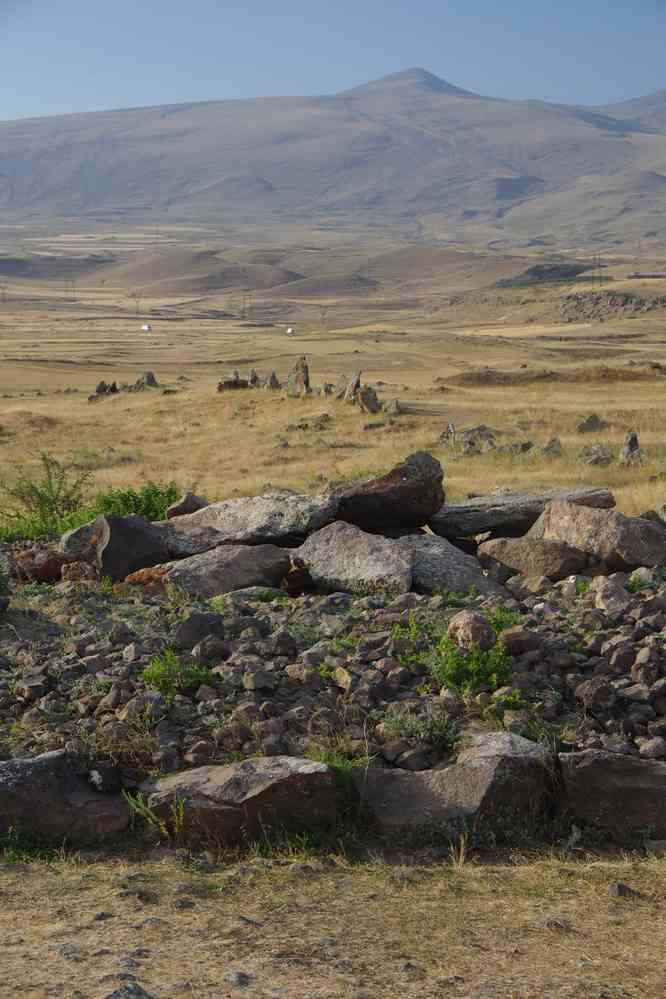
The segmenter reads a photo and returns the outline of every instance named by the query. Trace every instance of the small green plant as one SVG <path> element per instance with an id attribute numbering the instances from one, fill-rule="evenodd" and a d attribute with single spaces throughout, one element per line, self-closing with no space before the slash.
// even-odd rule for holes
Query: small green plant
<path id="1" fill-rule="evenodd" d="M 360 639 L 360 636 L 352 635 L 340 637 L 333 640 L 333 647 L 335 651 L 341 653 L 354 651 Z"/>
<path id="2" fill-rule="evenodd" d="M 514 710 L 518 710 L 526 707 L 527 703 L 520 691 L 514 689 L 494 702 L 496 704 L 503 709 Z"/>
<path id="3" fill-rule="evenodd" d="M 188 689 L 200 686 L 211 681 L 211 674 L 209 670 L 193 663 L 182 663 L 172 649 L 165 649 L 162 653 L 152 658 L 150 662 L 141 673 L 141 677 L 147 686 L 159 692 L 168 704 L 172 702 L 176 694 Z"/>
<path id="4" fill-rule="evenodd" d="M 161 818 L 154 810 L 149 807 L 144 795 L 140 792 L 133 794 L 123 790 L 122 794 L 129 806 L 132 815 L 141 818 L 151 830 L 157 834 L 159 838 L 178 844 L 183 838 L 185 827 L 185 804 L 183 800 L 177 799 L 170 804 L 169 811 L 169 817 L 165 819 Z"/>
<path id="5" fill-rule="evenodd" d="M 113 596 L 113 589 L 114 583 L 112 579 L 108 576 L 103 576 L 99 584 L 99 591 L 103 596 L 108 597 Z"/>
<path id="6" fill-rule="evenodd" d="M 575 584 L 576 588 L 576 592 L 579 596 L 583 596 L 588 592 L 590 585 L 589 581 L 584 578 L 577 578 Z"/>
<path id="7" fill-rule="evenodd" d="M 496 635 L 500 635 L 503 631 L 518 624 L 520 620 L 520 614 L 516 611 L 512 610 L 500 605 L 487 615 L 488 620 Z"/>
<path id="8" fill-rule="evenodd" d="M 49 593 L 51 588 L 49 584 L 32 581 L 24 584 L 21 588 L 21 595 L 24 597 L 31 597 Z"/>
<path id="9" fill-rule="evenodd" d="M 439 708 L 429 706 L 424 713 L 418 714 L 412 710 L 407 710 L 386 715 L 383 721 L 384 727 L 396 737 L 412 744 L 421 742 L 425 742 L 441 752 L 450 752 L 459 737 L 459 728 L 455 721 Z"/>
<path id="10" fill-rule="evenodd" d="M 468 651 L 461 650 L 444 634 L 440 639 L 434 651 L 427 658 L 426 665 L 438 684 L 445 686 L 465 695 L 476 693 L 483 688 L 493 692 L 507 684 L 511 677 L 511 659 L 500 642 L 488 650 L 483 650 L 474 644 Z"/>
<path id="11" fill-rule="evenodd" d="M 6 832 L 0 834 L 0 857 L 5 864 L 24 864 L 39 861 L 47 861 L 53 859 L 55 851 L 42 845 L 34 838 L 10 826 Z"/>

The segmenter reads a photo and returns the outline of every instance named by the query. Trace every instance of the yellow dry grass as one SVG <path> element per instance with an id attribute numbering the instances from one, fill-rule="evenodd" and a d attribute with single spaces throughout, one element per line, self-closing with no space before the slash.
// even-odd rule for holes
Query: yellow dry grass
<path id="1" fill-rule="evenodd" d="M 615 491 L 620 509 L 634 515 L 665 502 L 666 451 L 662 438 L 661 381 L 610 387 L 614 394 L 631 393 L 630 405 L 621 405 L 605 385 L 563 384 L 510 387 L 464 387 L 441 393 L 416 389 L 382 391 L 385 397 L 396 395 L 416 409 L 418 415 L 404 414 L 391 424 L 325 398 L 297 400 L 260 390 L 218 394 L 214 380 L 189 383 L 176 395 L 162 396 L 158 390 L 116 396 L 91 405 L 83 395 L 48 395 L 4 400 L 0 417 L 0 476 L 9 479 L 32 462 L 40 449 L 94 468 L 98 485 L 136 485 L 149 480 L 175 479 L 182 487 L 192 487 L 214 499 L 251 494 L 274 487 L 314 492 L 329 482 L 382 472 L 415 450 L 429 450 L 444 464 L 447 494 L 452 501 L 497 487 L 534 488 L 563 485 L 608 485 Z M 439 437 L 449 421 L 458 427 L 483 422 L 500 432 L 503 443 L 529 438 L 543 445 L 556 433 L 561 439 L 565 454 L 561 460 L 491 454 L 460 458 L 441 444 Z M 637 430 L 651 462 L 643 469 L 594 468 L 576 463 L 579 447 L 601 439 L 619 445 L 629 427 Z M 593 410 L 613 425 L 600 435 L 580 435 L 574 430 L 577 419 Z M 323 430 L 314 429 L 312 420 L 323 412 L 332 418 Z"/>
<path id="2" fill-rule="evenodd" d="M 242 994 L 252 999 L 283 995 L 287 999 L 426 999 L 484 997 L 495 999 L 662 999 L 665 971 L 666 925 L 662 914 L 666 883 L 666 863 L 657 859 L 571 860 L 554 855 L 540 858 L 514 857 L 510 861 L 424 864 L 374 861 L 352 864 L 340 857 L 324 862 L 310 856 L 250 861 L 200 874 L 168 855 L 157 852 L 125 859 L 83 858 L 2 869 L 0 993 L 3 999 L 78 996 L 101 999 L 122 985 L 122 975 L 132 975 L 154 999 L 220 999 Z M 638 895 L 613 899 L 608 888 L 614 882 L 628 883 Z M 238 971 L 249 976 L 246 988 L 233 987 L 227 976 Z"/>

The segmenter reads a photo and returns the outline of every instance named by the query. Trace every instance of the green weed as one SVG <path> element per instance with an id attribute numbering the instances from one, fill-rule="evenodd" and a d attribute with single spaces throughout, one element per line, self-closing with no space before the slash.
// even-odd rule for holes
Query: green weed
<path id="1" fill-rule="evenodd" d="M 159 692 L 168 704 L 172 702 L 176 694 L 212 681 L 210 670 L 192 663 L 182 663 L 172 649 L 165 649 L 162 653 L 152 658 L 150 662 L 141 673 L 141 677 L 148 687 Z"/>

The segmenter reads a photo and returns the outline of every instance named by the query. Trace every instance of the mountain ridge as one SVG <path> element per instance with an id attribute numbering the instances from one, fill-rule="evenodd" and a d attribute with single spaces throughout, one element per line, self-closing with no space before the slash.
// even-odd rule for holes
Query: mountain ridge
<path id="1" fill-rule="evenodd" d="M 666 200 L 659 180 L 666 172 L 666 90 L 629 101 L 595 107 L 500 99 L 468 92 L 418 66 L 330 95 L 182 103 L 0 122 L 0 209 L 14 217 L 112 217 L 119 221 L 172 219 L 179 222 L 265 226 L 268 232 L 287 221 L 307 226 L 370 228 L 429 241 L 526 246 L 535 240 L 554 246 L 616 246 L 635 239 L 666 241 Z"/>

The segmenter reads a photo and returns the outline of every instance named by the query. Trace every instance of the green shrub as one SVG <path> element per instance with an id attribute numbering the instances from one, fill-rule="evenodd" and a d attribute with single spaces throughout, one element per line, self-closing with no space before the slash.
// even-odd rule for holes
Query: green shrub
<path id="1" fill-rule="evenodd" d="M 511 659 L 500 642 L 487 651 L 474 645 L 467 651 L 461 650 L 444 634 L 435 648 L 428 656 L 426 665 L 438 684 L 448 687 L 462 694 L 473 694 L 484 688 L 493 692 L 509 683 L 511 676 Z"/>
<path id="2" fill-rule="evenodd" d="M 91 472 L 74 468 L 71 463 L 62 462 L 43 450 L 39 454 L 38 469 L 34 474 L 24 473 L 11 483 L 1 482 L 0 490 L 6 498 L 3 513 L 6 523 L 15 525 L 18 531 L 24 523 L 32 531 L 38 530 L 43 534 L 57 533 L 61 524 L 83 507 L 85 495 L 92 481 Z"/>
<path id="3" fill-rule="evenodd" d="M 137 490 L 132 488 L 120 489 L 111 489 L 97 493 L 93 503 L 98 514 L 121 516 L 140 515 L 151 521 L 165 519 L 167 508 L 178 499 L 181 491 L 173 480 L 167 483 L 158 483 L 150 481 Z"/>
<path id="4" fill-rule="evenodd" d="M 165 649 L 162 653 L 154 657 L 141 673 L 141 677 L 147 686 L 159 692 L 164 698 L 167 703 L 171 702 L 176 694 L 188 689 L 196 687 L 211 681 L 211 674 L 209 670 L 192 663 L 183 664 L 171 649 Z"/>
<path id="5" fill-rule="evenodd" d="M 24 472 L 14 482 L 0 482 L 0 491 L 5 497 L 0 523 L 0 542 L 9 542 L 20 539 L 36 540 L 47 536 L 58 535 L 91 521 L 101 514 L 123 516 L 140 515 L 150 520 L 165 519 L 167 507 L 177 499 L 181 491 L 174 481 L 163 483 L 149 482 L 139 488 L 108 489 L 92 494 L 93 478 L 90 469 L 82 469 L 75 459 L 66 463 L 45 452 L 40 452 L 37 470 Z"/>

